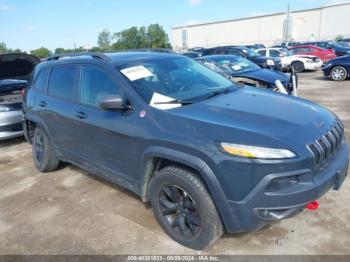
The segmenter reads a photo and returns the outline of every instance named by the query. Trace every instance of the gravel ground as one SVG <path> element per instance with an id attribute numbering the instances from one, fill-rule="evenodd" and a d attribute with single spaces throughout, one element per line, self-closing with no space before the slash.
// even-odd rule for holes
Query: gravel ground
<path id="1" fill-rule="evenodd" d="M 0 254 L 106 254 L 110 255 L 121 254 L 299 254 L 350 254 L 350 208 L 349 204 L 350 192 L 349 178 L 339 192 L 331 191 L 320 200 L 320 208 L 315 212 L 305 211 L 297 216 L 252 233 L 233 235 L 226 234 L 212 246 L 203 252 L 199 252 L 188 249 L 171 240 L 162 230 L 155 220 L 150 208 L 142 203 L 137 196 L 117 186 L 102 180 L 74 166 L 67 165 L 55 172 L 48 174 L 41 174 L 34 167 L 31 155 L 31 147 L 20 138 L 0 143 Z M 350 136 L 350 81 L 335 83 L 323 78 L 321 72 L 300 74 L 300 96 L 317 102 L 336 112 L 344 122 L 348 139 Z"/>

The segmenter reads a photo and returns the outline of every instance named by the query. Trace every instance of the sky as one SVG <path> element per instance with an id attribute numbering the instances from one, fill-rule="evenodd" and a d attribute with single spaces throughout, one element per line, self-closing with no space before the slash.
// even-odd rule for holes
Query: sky
<path id="1" fill-rule="evenodd" d="M 350 2 L 350 0 L 221 0 L 0 0 L 0 42 L 5 42 L 8 48 L 18 48 L 27 51 L 43 46 L 53 50 L 58 47 L 69 48 L 74 48 L 74 46 L 96 45 L 98 33 L 104 29 L 108 29 L 112 32 L 117 32 L 133 26 L 147 26 L 152 23 L 160 23 L 171 37 L 171 28 L 176 26 L 253 16 L 286 11 L 288 3 L 292 11 L 317 7 L 345 2 Z"/>

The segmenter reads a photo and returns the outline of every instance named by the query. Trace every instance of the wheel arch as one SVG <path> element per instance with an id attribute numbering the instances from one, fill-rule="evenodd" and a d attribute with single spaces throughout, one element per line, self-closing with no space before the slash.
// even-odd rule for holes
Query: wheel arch
<path id="1" fill-rule="evenodd" d="M 30 134 L 31 133 L 30 128 L 33 127 L 37 127 L 37 126 L 44 130 L 44 131 L 47 135 L 50 142 L 53 146 L 55 149 L 56 147 L 56 146 L 52 137 L 50 133 L 49 131 L 48 133 L 48 128 L 44 121 L 39 117 L 33 114 L 27 113 L 25 114 L 24 123 L 25 133 L 25 137 L 29 143 L 32 143 L 32 138 Z"/>
<path id="2" fill-rule="evenodd" d="M 183 152 L 162 147 L 155 146 L 147 149 L 143 155 L 143 160 L 140 173 L 144 175 L 140 178 L 141 196 L 144 202 L 149 202 L 149 183 L 156 172 L 168 164 L 174 164 L 189 168 L 198 174 L 199 177 L 203 182 L 212 198 L 224 225 L 229 231 L 234 232 L 239 226 L 239 222 L 235 220 L 227 199 L 213 171 L 203 160 L 196 156 Z"/>

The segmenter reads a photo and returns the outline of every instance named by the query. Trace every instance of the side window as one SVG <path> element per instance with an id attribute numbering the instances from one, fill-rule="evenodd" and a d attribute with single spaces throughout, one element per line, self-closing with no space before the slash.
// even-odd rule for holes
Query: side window
<path id="1" fill-rule="evenodd" d="M 33 85 L 34 88 L 40 90 L 44 91 L 46 89 L 47 81 L 48 83 L 49 73 L 50 72 L 49 68 L 44 68 L 46 69 L 41 70 L 38 74 Z"/>
<path id="2" fill-rule="evenodd" d="M 242 56 L 242 55 L 239 51 L 233 50 L 229 50 L 229 54 L 231 55 Z"/>
<path id="3" fill-rule="evenodd" d="M 75 78 L 76 68 L 75 66 L 63 66 L 59 67 L 53 68 L 50 76 L 48 93 L 52 96 L 58 98 L 71 101 L 74 99 L 74 82 Z"/>
<path id="4" fill-rule="evenodd" d="M 218 55 L 220 55 L 229 54 L 228 50 L 222 49 L 218 49 L 220 50 L 216 50 L 215 54 Z"/>
<path id="5" fill-rule="evenodd" d="M 90 66 L 83 66 L 82 69 L 80 83 L 80 102 L 83 104 L 92 105 L 90 106 L 98 107 L 100 99 L 105 96 L 116 94 L 120 94 L 120 90 L 118 88 L 109 76 L 109 75 L 104 72 L 100 69 Z"/>
<path id="6" fill-rule="evenodd" d="M 262 56 L 266 56 L 266 50 L 262 50 L 258 51 L 258 53 Z"/>
<path id="7" fill-rule="evenodd" d="M 270 56 L 273 57 L 279 57 L 280 56 L 280 52 L 276 50 L 270 50 Z"/>

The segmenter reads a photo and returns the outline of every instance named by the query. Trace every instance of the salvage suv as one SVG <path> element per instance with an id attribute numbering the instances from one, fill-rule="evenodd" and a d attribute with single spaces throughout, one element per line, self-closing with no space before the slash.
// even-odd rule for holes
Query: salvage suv
<path id="1" fill-rule="evenodd" d="M 31 86 L 25 95 L 25 104 L 24 108 L 27 136 L 32 143 L 34 164 L 42 172 L 54 171 L 62 161 L 71 163 L 133 191 L 145 202 L 151 202 L 156 219 L 171 238 L 188 247 L 195 249 L 203 249 L 217 240 L 225 229 L 230 233 L 256 230 L 266 225 L 294 215 L 307 208 L 330 189 L 338 190 L 346 177 L 348 166 L 348 147 L 345 141 L 343 124 L 333 113 L 318 105 L 305 100 L 249 87 L 237 87 L 230 81 L 193 60 L 179 55 L 144 52 L 125 52 L 110 54 L 88 53 L 53 56 L 37 66 Z"/>

